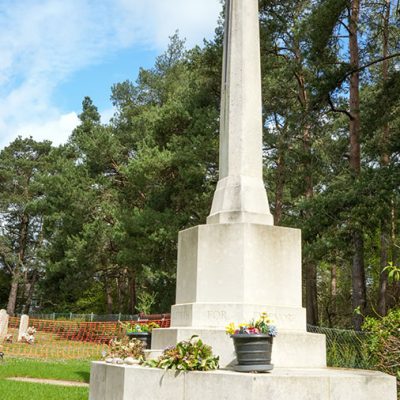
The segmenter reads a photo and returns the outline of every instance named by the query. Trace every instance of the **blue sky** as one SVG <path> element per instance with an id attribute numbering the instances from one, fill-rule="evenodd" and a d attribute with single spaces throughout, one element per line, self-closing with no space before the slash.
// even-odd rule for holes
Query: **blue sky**
<path id="1" fill-rule="evenodd" d="M 111 84 L 129 79 L 135 81 L 140 67 L 148 68 L 153 66 L 155 58 L 166 49 L 170 37 L 177 29 L 187 41 L 187 47 L 202 43 L 203 38 L 212 38 L 222 6 L 220 0 L 0 0 L 0 150 L 18 136 L 31 136 L 38 140 L 48 139 L 57 144 L 65 142 L 77 123 L 83 97 L 89 95 L 98 107 L 105 122 L 114 114 L 109 100 Z"/>

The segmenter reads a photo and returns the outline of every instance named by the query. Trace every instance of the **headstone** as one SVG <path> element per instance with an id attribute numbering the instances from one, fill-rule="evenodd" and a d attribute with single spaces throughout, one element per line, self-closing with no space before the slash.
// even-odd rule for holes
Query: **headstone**
<path id="1" fill-rule="evenodd" d="M 26 333 L 29 326 L 29 316 L 24 314 L 22 315 L 21 315 L 19 327 L 18 338 L 18 342 L 21 341 L 23 335 Z"/>
<path id="2" fill-rule="evenodd" d="M 8 331 L 8 327 L 9 317 L 6 311 L 7 310 L 2 309 L 1 311 L 0 309 L 0 343 L 3 342 L 3 341 L 7 335 Z"/>

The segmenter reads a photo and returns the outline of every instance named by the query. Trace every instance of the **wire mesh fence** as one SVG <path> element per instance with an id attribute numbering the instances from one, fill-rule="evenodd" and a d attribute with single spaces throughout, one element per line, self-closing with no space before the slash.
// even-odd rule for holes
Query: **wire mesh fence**
<path id="1" fill-rule="evenodd" d="M 21 317 L 10 317 L 8 331 L 8 338 L 3 344 L 3 352 L 9 356 L 51 359 L 99 359 L 103 350 L 105 349 L 112 338 L 124 336 L 125 332 L 119 321 L 126 321 L 138 324 L 143 324 L 149 321 L 153 321 L 163 328 L 170 326 L 170 314 L 147 315 L 129 315 L 115 314 L 109 315 L 81 314 L 34 314 L 29 317 L 29 326 L 36 328 L 35 340 L 33 344 L 18 342 L 18 329 Z M 368 369 L 372 367 L 371 356 L 368 351 L 366 344 L 367 333 L 338 329 L 323 328 L 310 325 L 306 327 L 309 332 L 318 333 L 326 335 L 327 351 L 327 365 L 333 367 L 358 368 Z"/>
<path id="2" fill-rule="evenodd" d="M 308 332 L 323 334 L 326 336 L 327 352 L 327 363 L 330 367 L 353 368 L 369 369 L 373 368 L 372 357 L 367 348 L 366 343 L 366 339 L 369 334 L 365 332 L 360 332 L 352 330 L 348 330 L 327 328 L 308 325 L 307 328 Z"/>
<path id="3" fill-rule="evenodd" d="M 165 319 L 171 316 L 168 314 L 154 314 L 150 315 L 140 314 L 124 314 L 120 313 L 116 314 L 97 314 L 91 313 L 87 314 L 65 313 L 30 313 L 29 316 L 30 318 L 44 320 L 69 320 L 71 321 L 76 320 L 84 322 L 92 322 L 115 321 L 134 321 L 144 319 Z M 20 314 L 16 315 L 20 317 Z"/>
<path id="4" fill-rule="evenodd" d="M 23 357 L 47 359 L 91 359 L 93 360 L 101 358 L 102 351 L 106 348 L 111 339 L 125 335 L 124 329 L 118 321 L 98 322 L 89 322 L 81 321 L 40 319 L 30 318 L 28 326 L 36 328 L 35 338 L 34 342 L 30 344 L 24 342 L 18 341 L 18 329 L 20 321 L 20 317 L 10 317 L 8 328 L 8 334 L 7 338 L 3 344 L 3 351 L 7 356 L 16 357 Z M 151 321 L 156 323 L 162 328 L 170 327 L 170 318 L 156 319 L 152 318 Z M 151 319 L 132 320 L 135 324 L 144 324 Z"/>

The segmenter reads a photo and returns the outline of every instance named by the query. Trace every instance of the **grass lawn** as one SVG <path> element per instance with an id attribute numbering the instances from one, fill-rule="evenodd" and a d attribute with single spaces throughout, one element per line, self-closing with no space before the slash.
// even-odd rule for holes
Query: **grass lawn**
<path id="1" fill-rule="evenodd" d="M 0 362 L 0 400 L 88 400 L 88 388 L 55 386 L 43 384 L 21 382 L 9 381 L 5 379 L 8 377 L 23 377 L 64 380 L 82 382 L 89 382 L 90 366 L 90 361 L 80 361 L 76 360 L 52 362 L 24 359 L 5 358 L 4 362 Z"/>

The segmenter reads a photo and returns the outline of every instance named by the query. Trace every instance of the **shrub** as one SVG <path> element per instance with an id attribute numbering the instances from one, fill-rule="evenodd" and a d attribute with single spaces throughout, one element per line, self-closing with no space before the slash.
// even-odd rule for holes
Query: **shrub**
<path id="1" fill-rule="evenodd" d="M 370 333 L 367 337 L 367 347 L 371 355 L 374 366 L 381 371 L 388 373 L 397 377 L 398 388 L 400 389 L 400 309 L 394 309 L 389 312 L 387 316 L 380 318 L 375 318 L 367 317 L 363 326 L 364 330 Z"/>

